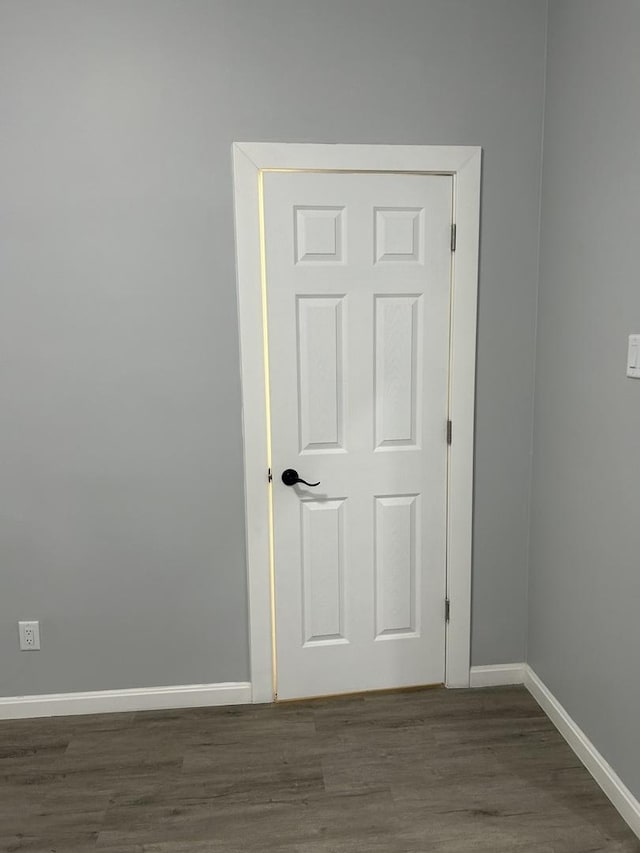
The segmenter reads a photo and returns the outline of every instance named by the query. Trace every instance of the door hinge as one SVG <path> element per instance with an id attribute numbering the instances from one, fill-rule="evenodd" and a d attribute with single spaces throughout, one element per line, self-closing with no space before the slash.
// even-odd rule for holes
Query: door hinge
<path id="1" fill-rule="evenodd" d="M 447 440 L 447 444 L 450 445 L 452 444 L 452 421 L 448 419 L 447 423 L 446 436 Z"/>
<path id="2" fill-rule="evenodd" d="M 270 467 L 268 470 L 268 482 L 272 482 L 273 478 L 272 473 L 272 471 Z"/>
<path id="3" fill-rule="evenodd" d="M 451 251 L 454 252 L 456 251 L 457 235 L 457 228 L 456 224 L 451 224 Z"/>
<path id="4" fill-rule="evenodd" d="M 449 624 L 450 618 L 450 601 L 447 597 L 445 600 L 445 622 Z"/>

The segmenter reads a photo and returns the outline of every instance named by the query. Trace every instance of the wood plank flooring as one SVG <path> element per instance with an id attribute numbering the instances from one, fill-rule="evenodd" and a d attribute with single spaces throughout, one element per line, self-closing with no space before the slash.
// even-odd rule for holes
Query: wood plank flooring
<path id="1" fill-rule="evenodd" d="M 277 706 L 250 706 L 0 722 L 0 850 L 39 853 L 258 853 L 572 853 L 599 851 L 638 853 L 640 844 L 527 692 L 515 687 L 463 691 L 429 690 L 408 693 L 352 697 Z"/>

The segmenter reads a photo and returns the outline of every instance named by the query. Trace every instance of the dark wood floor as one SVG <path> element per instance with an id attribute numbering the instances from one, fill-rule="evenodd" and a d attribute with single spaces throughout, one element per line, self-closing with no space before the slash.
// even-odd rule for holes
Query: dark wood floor
<path id="1" fill-rule="evenodd" d="M 640 851 L 639 843 L 526 691 L 519 687 L 464 691 L 429 690 L 402 694 L 344 698 L 291 705 L 206 709 L 0 722 L 0 850 L 67 853 L 99 850 L 105 853 L 397 853 L 461 853 L 472 850 L 487 853 L 589 853 L 593 851 Z"/>

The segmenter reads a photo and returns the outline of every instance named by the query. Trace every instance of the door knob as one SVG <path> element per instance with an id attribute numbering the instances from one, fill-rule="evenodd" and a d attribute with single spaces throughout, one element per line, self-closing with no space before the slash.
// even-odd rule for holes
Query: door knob
<path id="1" fill-rule="evenodd" d="M 283 471 L 281 478 L 283 483 L 288 486 L 292 486 L 298 483 L 303 483 L 308 486 L 313 487 L 320 485 L 320 482 L 314 483 L 310 483 L 299 477 L 298 472 L 293 469 L 287 469 Z"/>

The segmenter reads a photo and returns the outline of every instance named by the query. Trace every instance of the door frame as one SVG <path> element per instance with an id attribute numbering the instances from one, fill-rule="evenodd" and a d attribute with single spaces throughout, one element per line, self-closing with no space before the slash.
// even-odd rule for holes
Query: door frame
<path id="1" fill-rule="evenodd" d="M 253 702 L 272 702 L 275 697 L 275 646 L 274 567 L 272 531 L 272 485 L 268 480 L 270 453 L 268 378 L 265 296 L 266 282 L 262 184 L 264 171 L 317 171 L 388 172 L 451 175 L 453 179 L 453 216 L 457 239 L 452 261 L 452 299 L 449 374 L 449 418 L 454 426 L 448 453 L 446 590 L 450 605 L 450 618 L 445 630 L 445 682 L 447 687 L 469 687 L 470 667 L 471 597 L 475 381 L 480 204 L 481 148 L 473 146 L 441 146 L 235 142 L 233 150 L 237 293 L 239 320 L 241 368 L 247 576 L 248 580 L 250 667 Z"/>

